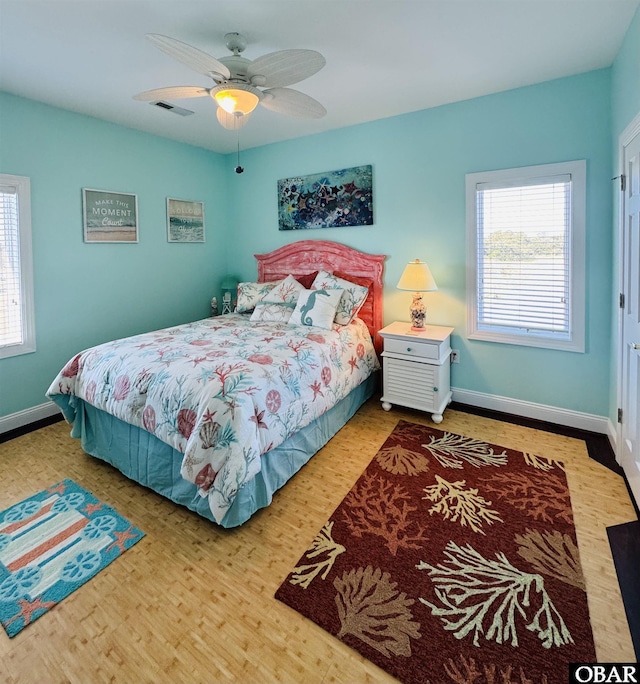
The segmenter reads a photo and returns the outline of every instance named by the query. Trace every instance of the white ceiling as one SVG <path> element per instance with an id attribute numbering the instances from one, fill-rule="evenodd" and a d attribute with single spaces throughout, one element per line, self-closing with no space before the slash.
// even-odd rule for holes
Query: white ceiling
<path id="1" fill-rule="evenodd" d="M 249 40 L 243 56 L 253 59 L 268 52 L 292 48 L 310 48 L 322 52 L 328 64 L 318 73 L 293 87 L 319 100 L 329 112 L 320 120 L 293 119 L 259 107 L 239 135 L 243 149 L 427 108 L 610 66 L 619 48 L 640 0 L 0 0 L 0 90 L 227 154 L 237 149 L 236 133 L 223 129 L 216 120 L 214 103 L 209 97 L 172 102 L 196 113 L 185 118 L 131 98 L 135 93 L 154 88 L 178 85 L 212 86 L 212 81 L 165 55 L 145 39 L 146 32 L 172 36 L 219 58 L 228 54 L 223 34 L 237 30 Z"/>

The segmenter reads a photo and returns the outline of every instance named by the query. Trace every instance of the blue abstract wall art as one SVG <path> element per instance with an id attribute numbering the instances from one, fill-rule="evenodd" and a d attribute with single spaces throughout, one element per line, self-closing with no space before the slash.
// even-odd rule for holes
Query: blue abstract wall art
<path id="1" fill-rule="evenodd" d="M 278 180 L 278 205 L 279 230 L 289 230 L 373 225 L 372 165 L 367 165 L 304 176 Z"/>

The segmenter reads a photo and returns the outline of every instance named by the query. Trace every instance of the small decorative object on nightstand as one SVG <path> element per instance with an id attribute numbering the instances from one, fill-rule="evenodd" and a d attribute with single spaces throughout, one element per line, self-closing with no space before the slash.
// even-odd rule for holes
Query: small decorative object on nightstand
<path id="1" fill-rule="evenodd" d="M 412 303 L 410 307 L 410 313 L 412 324 L 412 330 L 418 332 L 423 331 L 425 327 L 426 308 L 422 298 L 422 292 L 434 291 L 438 289 L 430 270 L 426 263 L 416 259 L 415 261 L 409 262 L 405 268 L 397 285 L 397 289 L 412 291 L 414 292 Z"/>
<path id="2" fill-rule="evenodd" d="M 383 409 L 389 411 L 393 404 L 430 412 L 433 422 L 440 423 L 443 419 L 443 411 L 451 401 L 452 395 L 450 387 L 450 338 L 453 328 L 441 326 L 425 326 L 421 332 L 415 332 L 409 323 L 393 322 L 378 332 L 384 338 L 383 365 L 383 395 L 381 399 Z"/>
<path id="3" fill-rule="evenodd" d="M 238 283 L 238 279 L 233 276 L 226 275 L 221 284 L 221 288 L 223 292 L 222 303 L 222 314 L 232 313 L 234 306 L 233 298 L 236 293 Z"/>

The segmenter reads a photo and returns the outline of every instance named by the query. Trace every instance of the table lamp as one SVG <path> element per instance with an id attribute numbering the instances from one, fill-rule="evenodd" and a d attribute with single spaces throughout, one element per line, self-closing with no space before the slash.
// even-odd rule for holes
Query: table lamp
<path id="1" fill-rule="evenodd" d="M 422 297 L 422 292 L 433 291 L 438 289 L 434 279 L 426 263 L 418 259 L 408 263 L 405 268 L 397 285 L 397 289 L 412 291 L 414 292 L 413 299 L 410 308 L 410 313 L 412 325 L 411 330 L 416 332 L 420 332 L 424 331 L 425 327 L 424 323 L 426 315 L 426 309 Z"/>

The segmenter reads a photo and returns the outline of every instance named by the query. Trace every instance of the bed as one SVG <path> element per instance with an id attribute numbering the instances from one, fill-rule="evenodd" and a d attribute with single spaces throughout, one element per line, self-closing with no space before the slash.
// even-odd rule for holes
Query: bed
<path id="1" fill-rule="evenodd" d="M 269 505 L 274 495 L 347 422 L 376 389 L 382 318 L 382 279 L 385 255 L 370 255 L 331 241 L 301 240 L 264 254 L 256 254 L 257 276 L 255 283 L 240 283 L 236 312 L 110 342 L 87 349 L 68 360 L 46 393 L 59 406 L 86 453 L 110 463 L 129 478 L 229 529 L 245 523 L 256 511 Z"/>

